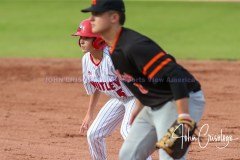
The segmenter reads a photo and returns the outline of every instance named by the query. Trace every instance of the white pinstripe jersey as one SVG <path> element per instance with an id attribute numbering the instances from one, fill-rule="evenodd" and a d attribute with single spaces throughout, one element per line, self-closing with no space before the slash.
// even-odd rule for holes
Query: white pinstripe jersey
<path id="1" fill-rule="evenodd" d="M 92 56 L 90 52 L 89 52 L 84 55 L 82 59 L 83 80 L 84 86 L 88 95 L 94 94 L 95 90 L 97 90 L 103 92 L 111 97 L 118 98 L 128 97 L 133 95 L 125 85 L 121 82 L 119 80 L 115 74 L 115 70 L 111 59 L 109 53 L 109 49 L 106 47 L 103 51 L 103 56 L 101 62 L 98 64 L 94 64 Z"/>

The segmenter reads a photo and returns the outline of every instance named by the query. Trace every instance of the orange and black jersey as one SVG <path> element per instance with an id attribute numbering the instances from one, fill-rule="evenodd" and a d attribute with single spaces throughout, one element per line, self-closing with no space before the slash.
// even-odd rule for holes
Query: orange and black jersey
<path id="1" fill-rule="evenodd" d="M 191 91 L 196 91 L 200 90 L 200 85 L 198 81 L 185 69 L 183 67 L 176 63 L 175 59 L 171 55 L 166 53 L 162 48 L 153 41 L 147 37 L 140 34 L 132 30 L 123 27 L 115 39 L 115 43 L 111 49 L 111 57 L 116 70 L 116 73 L 118 76 L 126 85 L 131 91 L 140 101 L 143 104 L 150 107 L 158 107 L 171 100 L 175 99 L 175 100 L 183 98 L 188 97 Z"/>

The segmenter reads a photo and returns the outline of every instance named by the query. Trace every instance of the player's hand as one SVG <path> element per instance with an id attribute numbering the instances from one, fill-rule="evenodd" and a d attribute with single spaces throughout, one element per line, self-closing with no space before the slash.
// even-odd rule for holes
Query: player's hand
<path id="1" fill-rule="evenodd" d="M 85 117 L 82 122 L 79 133 L 82 135 L 87 131 L 91 123 L 92 119 L 92 114 L 91 113 L 87 113 Z"/>

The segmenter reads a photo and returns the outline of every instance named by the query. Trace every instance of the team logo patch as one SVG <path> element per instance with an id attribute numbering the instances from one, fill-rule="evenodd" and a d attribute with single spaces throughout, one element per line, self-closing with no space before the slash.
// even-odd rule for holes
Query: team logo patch
<path id="1" fill-rule="evenodd" d="M 92 5 L 96 5 L 97 4 L 97 0 L 92 0 Z"/>
<path id="2" fill-rule="evenodd" d="M 128 83 L 133 81 L 134 79 L 132 76 L 126 73 L 122 74 L 118 71 L 120 70 L 115 70 L 115 73 L 120 80 L 128 82 Z"/>
<path id="3" fill-rule="evenodd" d="M 131 75 L 126 73 L 122 74 L 118 71 L 120 70 L 115 70 L 115 73 L 119 79 L 119 80 L 124 81 L 129 83 L 134 81 L 133 75 L 132 77 Z M 142 94 L 147 94 L 149 92 L 148 89 L 144 88 L 140 83 L 133 83 L 133 85 L 137 87 Z"/>
<path id="4" fill-rule="evenodd" d="M 79 27 L 80 30 L 83 30 L 83 26 L 81 24 Z"/>
<path id="5" fill-rule="evenodd" d="M 139 83 L 134 83 L 133 85 L 137 87 L 142 94 L 147 94 L 148 92 L 149 91 L 145 88 Z"/>

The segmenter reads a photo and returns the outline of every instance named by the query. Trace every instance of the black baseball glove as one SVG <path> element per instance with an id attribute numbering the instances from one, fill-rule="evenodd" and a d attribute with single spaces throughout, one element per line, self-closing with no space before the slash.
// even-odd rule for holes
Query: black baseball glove
<path id="1" fill-rule="evenodd" d="M 165 150 L 172 158 L 177 159 L 181 158 L 186 152 L 188 148 L 191 143 L 191 140 L 194 134 L 195 129 L 197 128 L 196 123 L 194 120 L 190 119 L 178 118 L 172 125 L 166 134 L 165 134 L 161 140 L 156 143 L 156 148 L 160 149 L 161 148 Z"/>

